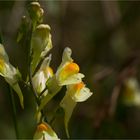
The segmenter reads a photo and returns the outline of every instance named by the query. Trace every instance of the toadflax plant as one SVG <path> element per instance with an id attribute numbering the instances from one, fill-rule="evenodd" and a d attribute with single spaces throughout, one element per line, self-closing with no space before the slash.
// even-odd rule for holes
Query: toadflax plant
<path id="1" fill-rule="evenodd" d="M 18 83 L 19 81 L 23 81 L 26 83 L 32 92 L 35 98 L 36 104 L 36 112 L 35 116 L 36 116 L 37 127 L 35 133 L 33 137 L 34 139 L 47 140 L 55 140 L 59 139 L 57 135 L 51 127 L 51 123 L 46 120 L 46 116 L 45 109 L 47 105 L 52 99 L 61 89 L 64 86 L 66 86 L 66 92 L 59 105 L 56 111 L 61 108 L 64 112 L 64 123 L 67 136 L 69 139 L 68 124 L 70 119 L 73 111 L 77 103 L 85 101 L 93 94 L 86 86 L 82 80 L 84 78 L 84 74 L 80 73 L 80 69 L 78 65 L 74 61 L 71 56 L 72 52 L 70 48 L 65 48 L 62 57 L 62 61 L 55 73 L 50 66 L 50 63 L 52 58 L 49 52 L 53 47 L 51 37 L 51 29 L 49 25 L 43 23 L 43 16 L 44 12 L 39 3 L 37 2 L 31 2 L 28 8 L 28 15 L 24 16 L 20 27 L 17 39 L 18 43 L 22 43 L 27 46 L 28 50 L 28 68 L 27 81 L 22 80 L 19 70 L 14 67 L 14 66 L 10 64 L 7 53 L 5 51 L 4 46 L 0 43 L 0 75 L 4 77 L 6 81 L 15 91 L 19 97 L 21 106 L 24 109 L 23 96 L 22 92 Z M 52 118 L 56 115 L 52 113 L 54 115 Z"/>

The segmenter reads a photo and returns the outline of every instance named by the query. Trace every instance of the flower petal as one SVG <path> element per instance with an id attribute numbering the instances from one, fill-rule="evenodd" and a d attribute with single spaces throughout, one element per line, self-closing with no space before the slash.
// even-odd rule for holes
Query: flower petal
<path id="1" fill-rule="evenodd" d="M 86 88 L 84 83 L 82 82 L 75 84 L 67 85 L 67 91 L 65 95 L 60 103 L 60 105 L 64 110 L 65 114 L 64 119 L 65 127 L 68 138 L 69 137 L 68 128 L 68 124 L 71 117 L 73 111 L 77 103 L 78 102 L 82 102 L 88 99 L 92 94 L 88 88 Z"/>
<path id="2" fill-rule="evenodd" d="M 45 58 L 40 68 L 33 78 L 33 83 L 36 90 L 39 95 L 44 89 L 45 89 L 47 80 L 51 77 L 53 76 L 53 70 L 51 69 L 49 65 L 51 60 L 51 54 L 50 56 Z"/>
<path id="3" fill-rule="evenodd" d="M 38 94 L 40 93 L 45 89 L 46 85 L 46 79 L 44 75 L 43 71 L 38 71 L 40 72 L 37 72 L 35 76 L 33 78 L 33 83 L 36 90 Z"/>
<path id="4" fill-rule="evenodd" d="M 76 105 L 76 102 L 72 99 L 68 93 L 66 93 L 66 94 L 62 100 L 60 104 L 61 107 L 63 108 L 65 113 L 64 117 L 64 121 L 66 133 L 68 138 L 71 137 L 69 135 L 68 128 L 68 124 L 74 109 Z"/>
<path id="5" fill-rule="evenodd" d="M 5 50 L 3 45 L 1 43 L 0 45 L 0 58 L 2 58 L 5 62 L 9 62 L 9 59 L 7 54 Z"/>
<path id="6" fill-rule="evenodd" d="M 80 92 L 76 92 L 72 97 L 73 100 L 77 102 L 82 102 L 87 100 L 87 99 L 94 93 L 90 92 L 89 88 L 84 87 L 84 88 L 81 89 Z"/>
<path id="7" fill-rule="evenodd" d="M 62 56 L 62 61 L 60 65 L 57 70 L 56 75 L 60 75 L 59 74 L 65 65 L 71 62 L 73 62 L 73 59 L 71 57 L 72 52 L 70 48 L 66 47 L 68 48 L 65 48 Z"/>
<path id="8" fill-rule="evenodd" d="M 67 85 L 74 84 L 78 83 L 82 81 L 82 78 L 84 78 L 84 75 L 81 73 L 77 73 L 79 74 L 74 74 L 71 76 L 70 76 L 65 80 L 63 82 L 59 81 L 58 80 L 59 84 L 59 85 L 64 86 L 62 85 Z"/>

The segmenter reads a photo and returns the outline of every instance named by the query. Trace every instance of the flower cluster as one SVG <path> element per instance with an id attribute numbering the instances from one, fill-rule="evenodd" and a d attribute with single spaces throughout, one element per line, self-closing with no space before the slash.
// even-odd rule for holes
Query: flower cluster
<path id="1" fill-rule="evenodd" d="M 61 101 L 59 107 L 64 110 L 64 120 L 66 132 L 69 137 L 68 130 L 68 124 L 71 117 L 73 111 L 77 103 L 85 101 L 93 94 L 86 86 L 81 79 L 84 78 L 84 74 L 80 73 L 80 69 L 78 65 L 74 61 L 71 56 L 72 52 L 70 48 L 65 48 L 63 54 L 61 64 L 55 72 L 50 66 L 51 59 L 51 55 L 52 54 L 48 55 L 49 51 L 53 48 L 51 37 L 51 29 L 49 25 L 42 23 L 43 15 L 44 11 L 43 10 L 38 2 L 31 2 L 28 10 L 29 14 L 28 13 L 27 21 L 29 18 L 29 21 L 21 25 L 27 24 L 26 27 L 28 27 L 28 38 L 26 43 L 29 48 L 29 66 L 29 70 L 27 76 L 30 81 L 27 81 L 28 85 L 34 94 L 37 102 L 37 114 L 41 114 L 38 123 L 37 129 L 34 136 L 34 139 L 47 140 L 57 140 L 58 138 L 54 131 L 49 125 L 49 124 L 45 122 L 43 118 L 45 114 L 42 113 L 45 107 L 50 100 L 60 91 L 63 86 L 66 86 L 67 91 L 65 95 Z M 17 82 L 21 79 L 21 75 L 15 67 L 10 64 L 8 57 L 2 44 L 0 44 L 0 75 L 4 77 L 5 79 L 16 92 L 19 97 L 22 108 L 23 106 L 23 96 L 19 86 Z M 20 40 L 24 39 L 25 33 L 22 28 L 17 40 L 20 42 Z M 25 15 L 23 19 L 26 19 Z"/>
<path id="2" fill-rule="evenodd" d="M 33 84 L 35 89 L 37 93 L 40 98 L 40 104 L 38 108 L 38 113 L 41 112 L 50 100 L 60 91 L 63 86 L 66 86 L 67 90 L 65 95 L 60 103 L 60 107 L 63 108 L 64 112 L 64 118 L 65 126 L 67 134 L 68 136 L 68 123 L 71 116 L 74 108 L 77 103 L 78 102 L 82 102 L 88 99 L 92 94 L 90 91 L 82 81 L 82 78 L 84 78 L 83 74 L 79 72 L 80 70 L 79 66 L 74 61 L 71 57 L 72 52 L 70 48 L 65 48 L 63 53 L 62 60 L 62 61 L 55 73 L 50 66 L 51 59 L 51 55 L 47 56 L 49 51 L 52 49 L 51 33 L 51 29 L 49 25 L 40 23 L 36 24 L 43 15 L 42 9 L 39 4 L 39 7 L 41 8 L 36 8 L 36 11 L 32 10 L 31 9 L 32 13 L 32 14 L 29 15 L 39 15 L 33 17 L 37 17 L 32 21 L 36 22 L 32 35 L 31 41 L 32 55 L 32 60 L 31 65 L 32 73 L 36 73 L 35 74 L 32 78 L 33 78 Z M 46 130 L 45 125 L 41 124 L 43 125 L 39 125 L 39 128 L 45 128 L 40 133 L 40 129 L 37 128 L 37 135 L 39 130 L 39 135 L 43 134 L 42 135 L 43 137 L 47 137 L 49 140 L 49 136 Z M 33 7 L 38 4 L 35 4 L 38 2 L 34 2 L 30 4 L 33 10 L 34 8 Z M 44 59 L 41 64 L 39 69 L 36 71 L 42 59 Z M 41 13 L 42 14 L 38 14 L 36 13 Z M 35 134 L 35 138 L 37 138 L 36 136 Z"/>
<path id="3" fill-rule="evenodd" d="M 58 68 L 56 72 L 57 73 L 52 74 L 52 68 L 50 71 L 46 71 L 46 76 L 45 75 L 45 72 L 42 71 L 44 74 L 40 74 L 40 75 L 37 73 L 38 75 L 38 79 L 41 79 L 34 83 L 36 85 L 36 89 L 40 89 L 40 93 L 44 88 L 45 90 L 45 83 L 48 88 L 45 93 L 48 93 L 42 98 L 41 103 L 39 110 L 40 110 L 56 95 L 61 88 L 61 87 L 65 85 L 67 88 L 66 94 L 60 103 L 60 108 L 61 106 L 64 110 L 65 114 L 65 118 L 64 123 L 65 121 L 65 126 L 67 134 L 68 136 L 68 123 L 71 116 L 74 108 L 77 102 L 82 102 L 88 99 L 92 94 L 82 81 L 82 79 L 84 76 L 83 74 L 79 73 L 79 68 L 78 64 L 74 63 L 72 58 L 71 57 L 71 49 L 69 48 L 65 48 L 62 58 L 62 62 Z M 50 68 L 47 62 L 46 68 Z M 48 58 L 47 58 L 47 59 L 51 60 Z M 36 81 L 35 79 L 34 82 Z M 37 88 L 40 87 L 42 88 Z M 50 62 L 49 60 L 48 62 Z M 40 73 L 40 69 L 39 72 Z M 40 80 L 40 84 L 39 82 Z M 38 81 L 38 85 L 37 83 Z"/>

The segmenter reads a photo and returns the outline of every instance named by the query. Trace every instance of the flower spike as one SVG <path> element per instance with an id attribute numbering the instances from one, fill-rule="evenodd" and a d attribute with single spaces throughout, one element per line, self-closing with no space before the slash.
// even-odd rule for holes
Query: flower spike
<path id="1" fill-rule="evenodd" d="M 71 57 L 72 52 L 70 48 L 66 47 L 68 48 L 65 48 L 63 53 L 62 60 L 61 64 L 60 65 L 57 70 L 57 71 L 52 78 L 49 79 L 46 84 L 47 84 L 48 89 L 48 93 L 41 101 L 40 108 L 39 106 L 39 111 L 56 95 L 60 90 L 62 86 L 66 85 L 75 84 L 81 82 L 83 77 L 84 77 L 84 75 L 80 73 L 79 72 L 80 68 L 79 67 L 76 63 L 74 63 L 72 58 Z"/>

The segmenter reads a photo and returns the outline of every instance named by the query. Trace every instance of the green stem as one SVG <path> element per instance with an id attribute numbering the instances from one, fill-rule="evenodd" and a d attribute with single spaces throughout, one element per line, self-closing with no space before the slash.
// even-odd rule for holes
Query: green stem
<path id="1" fill-rule="evenodd" d="M 17 122 L 16 109 L 15 101 L 13 92 L 10 86 L 9 85 L 10 93 L 10 98 L 12 106 L 12 114 L 14 125 L 16 137 L 16 139 L 19 139 L 19 134 Z"/>
<path id="2" fill-rule="evenodd" d="M 40 101 L 38 97 L 37 93 L 34 87 L 32 78 L 31 69 L 30 67 L 29 74 L 29 79 L 32 91 L 33 91 L 34 96 L 36 100 L 37 105 L 39 106 L 40 105 Z"/>

